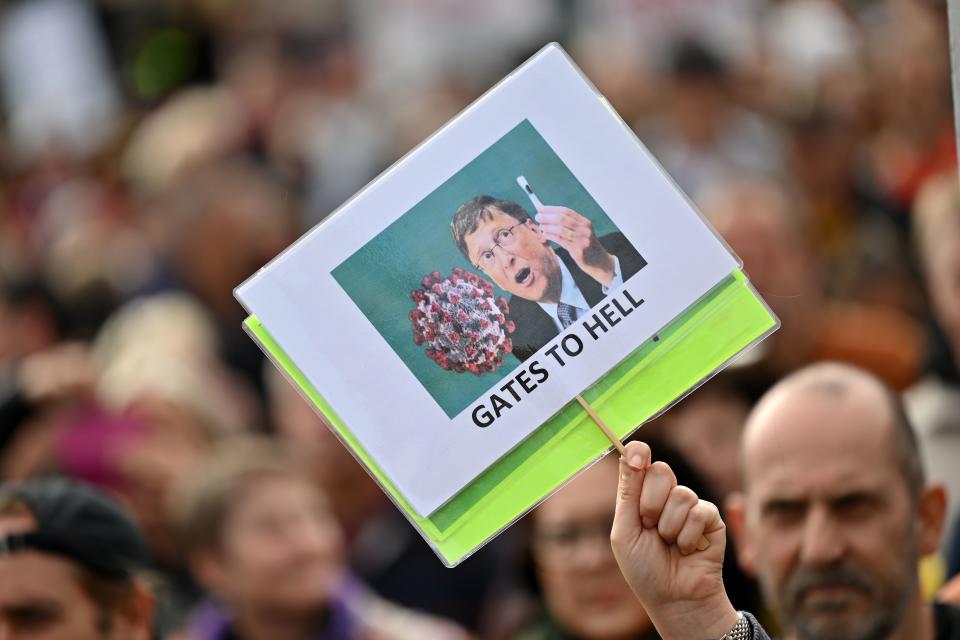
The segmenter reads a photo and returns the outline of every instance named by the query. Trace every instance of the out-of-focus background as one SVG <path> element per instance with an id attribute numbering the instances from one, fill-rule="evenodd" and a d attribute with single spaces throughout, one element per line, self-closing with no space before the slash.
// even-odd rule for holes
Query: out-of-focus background
<path id="1" fill-rule="evenodd" d="M 591 583 L 570 568 L 571 532 L 550 529 L 552 510 L 539 511 L 454 571 L 447 571 L 293 389 L 271 368 L 241 329 L 244 312 L 231 296 L 234 287 L 547 42 L 559 41 L 745 263 L 746 272 L 784 324 L 779 332 L 746 360 L 711 382 L 645 431 L 688 468 L 689 482 L 718 501 L 738 486 L 735 453 L 744 416 L 758 394 L 783 375 L 813 360 L 841 359 L 869 368 L 906 395 L 932 473 L 960 492 L 960 377 L 960 223 L 945 0 L 87 0 L 4 1 L 0 22 L 0 481 L 59 472 L 98 485 L 119 496 L 138 518 L 165 583 L 162 632 L 198 638 L 191 612 L 228 588 L 187 553 L 209 544 L 186 514 L 222 447 L 255 433 L 303 461 L 342 534 L 332 560 L 385 601 L 447 619 L 482 637 L 554 637 L 522 634 L 548 620 L 583 637 L 604 637 L 604 624 L 635 624 L 635 612 L 591 621 L 581 600 Z M 727 580 L 737 606 L 748 607 L 757 599 L 755 586 L 732 567 Z M 939 579 L 960 569 L 947 536 Z M 252 569 L 231 584 L 263 578 Z"/>

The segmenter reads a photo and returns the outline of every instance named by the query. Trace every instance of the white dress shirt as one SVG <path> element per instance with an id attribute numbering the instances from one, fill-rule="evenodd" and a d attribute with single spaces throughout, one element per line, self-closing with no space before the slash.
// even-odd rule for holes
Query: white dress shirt
<path id="1" fill-rule="evenodd" d="M 557 261 L 561 272 L 561 288 L 560 301 L 577 309 L 577 319 L 582 318 L 588 311 L 590 307 L 563 260 L 557 257 Z M 609 287 L 601 287 L 605 296 L 623 284 L 623 279 L 618 258 L 614 255 L 614 277 Z M 564 330 L 557 313 L 558 303 L 550 303 L 538 302 L 539 306 L 550 316 L 560 333 Z"/>

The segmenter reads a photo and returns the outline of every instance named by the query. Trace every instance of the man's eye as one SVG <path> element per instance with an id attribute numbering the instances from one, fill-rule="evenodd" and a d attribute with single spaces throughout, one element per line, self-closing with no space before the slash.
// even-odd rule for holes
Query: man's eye
<path id="1" fill-rule="evenodd" d="M 575 545 L 580 538 L 580 534 L 579 530 L 573 527 L 563 527 L 542 532 L 541 536 L 542 540 L 552 545 L 562 547 Z"/>
<path id="2" fill-rule="evenodd" d="M 493 252 L 488 250 L 481 254 L 480 259 L 482 263 L 488 263 L 492 262 L 494 256 Z"/>
<path id="3" fill-rule="evenodd" d="M 43 608 L 25 608 L 11 612 L 9 618 L 11 626 L 16 629 L 22 631 L 37 631 L 53 623 L 56 619 L 56 615 L 53 611 Z"/>
<path id="4" fill-rule="evenodd" d="M 497 243 L 502 243 L 508 239 L 512 236 L 512 232 L 508 230 L 504 229 L 505 230 L 501 230 L 497 233 L 496 240 Z"/>
<path id="5" fill-rule="evenodd" d="M 869 496 L 863 495 L 844 496 L 833 504 L 835 511 L 840 515 L 852 519 L 862 518 L 871 515 L 878 507 L 878 501 L 873 499 Z"/>
<path id="6" fill-rule="evenodd" d="M 769 520 L 781 524 L 785 524 L 798 521 L 802 518 L 806 510 L 805 506 L 801 503 L 789 502 L 775 502 L 767 505 L 763 510 L 763 515 Z"/>

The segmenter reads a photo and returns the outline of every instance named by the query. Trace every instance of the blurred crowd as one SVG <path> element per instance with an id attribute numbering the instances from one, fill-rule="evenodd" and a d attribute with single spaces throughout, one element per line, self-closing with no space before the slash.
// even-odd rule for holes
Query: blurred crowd
<path id="1" fill-rule="evenodd" d="M 737 458 L 745 418 L 758 397 L 785 375 L 813 362 L 836 359 L 867 369 L 903 395 L 929 476 L 948 487 L 948 525 L 937 556 L 924 567 L 928 595 L 960 571 L 960 205 L 952 108 L 945 0 L 178 0 L 22 0 L 2 3 L 0 18 L 0 482 L 13 483 L 57 474 L 96 487 L 121 503 L 146 540 L 159 636 L 180 640 L 350 638 L 616 639 L 654 637 L 649 620 L 622 580 L 608 548 L 617 467 L 601 462 L 454 571 L 447 570 L 292 386 L 275 370 L 241 328 L 245 313 L 232 296 L 236 286 L 547 42 L 559 41 L 743 262 L 746 272 L 783 324 L 777 333 L 641 432 L 688 486 L 719 503 L 741 487 Z M 761 611 L 760 590 L 736 564 L 731 546 L 724 577 L 735 606 Z"/>

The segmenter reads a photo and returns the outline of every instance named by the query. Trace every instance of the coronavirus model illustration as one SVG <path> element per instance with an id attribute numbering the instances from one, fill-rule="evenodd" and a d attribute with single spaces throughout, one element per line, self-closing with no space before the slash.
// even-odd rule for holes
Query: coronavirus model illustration
<path id="1" fill-rule="evenodd" d="M 469 372 L 478 375 L 496 370 L 503 362 L 503 357 L 512 351 L 512 342 L 508 335 L 514 331 L 514 323 L 507 318 L 509 308 L 505 297 L 495 298 L 492 282 L 462 269 L 454 268 L 451 275 L 443 276 L 436 271 L 424 277 L 420 287 L 410 293 L 415 306 L 409 315 L 412 325 L 414 342 L 418 345 L 426 345 L 426 355 L 444 369 L 460 373 Z"/>

